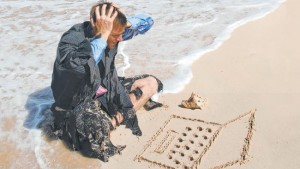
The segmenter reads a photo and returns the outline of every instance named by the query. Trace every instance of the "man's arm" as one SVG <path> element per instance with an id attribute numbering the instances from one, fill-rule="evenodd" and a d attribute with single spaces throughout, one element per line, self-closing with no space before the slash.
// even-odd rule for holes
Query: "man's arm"
<path id="1" fill-rule="evenodd" d="M 107 40 L 110 33 L 112 29 L 114 20 L 117 15 L 117 11 L 113 13 L 113 7 L 110 8 L 106 16 L 106 5 L 104 4 L 101 9 L 102 11 L 102 16 L 99 11 L 99 6 L 97 6 L 95 11 L 96 19 L 95 21 L 91 16 L 90 21 L 91 27 L 94 32 L 95 37 L 91 39 L 86 39 L 82 33 L 72 29 L 65 33 L 62 38 L 59 44 L 58 53 L 60 57 L 58 59 L 58 63 L 63 65 L 67 68 L 76 68 L 77 66 L 84 65 L 87 63 L 88 58 L 93 57 L 96 62 L 96 64 L 100 61 L 104 51 L 107 45 Z"/>
<path id="2" fill-rule="evenodd" d="M 95 59 L 97 65 L 99 63 L 104 53 L 104 51 L 107 46 L 107 42 L 104 38 L 100 37 L 95 37 L 90 40 L 94 59 Z"/>
<path id="3" fill-rule="evenodd" d="M 128 19 L 129 26 L 128 24 L 128 26 L 123 34 L 123 38 L 124 42 L 126 40 L 132 39 L 133 37 L 137 35 L 146 33 L 152 26 L 154 23 L 153 19 L 149 15 L 141 14 L 139 15 L 138 15 L 126 18 Z"/>
<path id="4" fill-rule="evenodd" d="M 104 52 L 104 50 L 107 46 L 107 41 L 108 37 L 110 34 L 113 27 L 113 22 L 116 17 L 118 13 L 119 12 L 116 12 L 112 13 L 114 8 L 112 5 L 109 10 L 107 15 L 104 13 L 106 13 L 105 8 L 106 10 L 106 4 L 104 4 L 101 9 L 102 10 L 102 14 L 100 14 L 99 10 L 99 6 L 96 7 L 95 14 L 95 20 L 92 16 L 90 19 L 90 21 L 92 29 L 95 33 L 95 39 L 94 37 L 91 41 L 91 45 L 93 52 L 94 58 L 96 62 L 97 65 L 100 61 Z"/>

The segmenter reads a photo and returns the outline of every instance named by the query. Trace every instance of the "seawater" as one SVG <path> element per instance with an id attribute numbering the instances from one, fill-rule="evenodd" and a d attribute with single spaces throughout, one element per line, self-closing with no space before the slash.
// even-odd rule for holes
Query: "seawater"
<path id="1" fill-rule="evenodd" d="M 193 75 L 191 71 L 191 65 L 195 60 L 200 58 L 205 53 L 215 49 L 223 43 L 230 35 L 233 30 L 239 26 L 247 22 L 264 16 L 278 7 L 282 0 L 202 0 L 172 0 L 167 1 L 132 1 L 132 4 L 127 1 L 120 1 L 120 3 L 129 14 L 144 13 L 148 13 L 153 16 L 155 23 L 152 30 L 145 35 L 124 43 L 124 49 L 122 53 L 125 61 L 126 56 L 129 61 L 124 66 L 124 73 L 131 76 L 136 74 L 147 73 L 153 74 L 162 79 L 165 85 L 165 93 L 176 93 L 183 89 L 185 85 L 190 81 Z"/>
<path id="2" fill-rule="evenodd" d="M 0 150 L 0 168 L 29 168 L 49 168 L 53 163 L 51 158 L 54 153 L 53 147 L 49 146 L 41 137 L 41 131 L 36 129 L 43 118 L 43 111 L 54 101 L 48 96 L 51 92 L 48 88 L 51 82 L 51 75 L 58 42 L 62 34 L 73 25 L 89 19 L 90 6 L 97 1 L 83 0 L 0 0 L 0 35 L 1 39 L 0 50 L 0 139 L 2 146 Z M 149 1 L 138 0 L 115 0 L 114 2 L 123 8 L 127 15 L 133 15 L 141 13 L 151 14 L 155 22 L 153 28 L 146 34 L 120 44 L 119 53 L 116 61 L 119 75 L 130 76 L 146 73 L 155 75 L 162 80 L 165 85 L 164 93 L 176 93 L 183 89 L 193 76 L 191 69 L 191 64 L 205 53 L 219 47 L 230 35 L 233 30 L 243 24 L 262 17 L 276 9 L 284 1 L 280 0 L 156 0 Z"/>

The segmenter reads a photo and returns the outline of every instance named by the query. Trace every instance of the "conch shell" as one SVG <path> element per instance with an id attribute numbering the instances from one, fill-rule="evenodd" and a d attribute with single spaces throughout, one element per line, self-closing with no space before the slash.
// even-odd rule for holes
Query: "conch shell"
<path id="1" fill-rule="evenodd" d="M 207 98 L 203 98 L 199 96 L 194 92 L 193 91 L 189 99 L 187 100 L 182 100 L 181 104 L 180 106 L 185 108 L 192 109 L 200 109 L 202 110 L 205 106 L 207 103 Z"/>

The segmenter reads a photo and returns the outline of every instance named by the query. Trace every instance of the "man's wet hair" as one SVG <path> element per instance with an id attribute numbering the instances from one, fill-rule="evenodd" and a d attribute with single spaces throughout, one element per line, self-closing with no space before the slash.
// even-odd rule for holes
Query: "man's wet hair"
<path id="1" fill-rule="evenodd" d="M 101 2 L 99 3 L 98 3 L 92 6 L 90 13 L 90 15 L 93 19 L 94 22 L 96 22 L 96 16 L 95 11 L 97 6 L 99 6 L 99 12 L 101 16 L 101 14 L 102 9 L 101 11 L 103 5 L 105 4 L 107 5 L 106 8 L 106 14 L 108 14 L 110 7 L 113 6 L 113 9 L 112 16 L 116 10 L 118 13 L 114 21 L 114 25 L 116 23 L 120 24 L 120 25 L 125 27 L 127 24 L 127 19 L 125 15 L 123 13 L 119 11 L 120 10 L 111 4 L 113 3 L 107 2 Z"/>

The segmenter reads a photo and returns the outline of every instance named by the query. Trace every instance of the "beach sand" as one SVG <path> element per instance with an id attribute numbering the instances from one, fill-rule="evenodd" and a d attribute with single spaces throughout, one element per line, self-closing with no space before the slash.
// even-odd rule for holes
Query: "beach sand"
<path id="1" fill-rule="evenodd" d="M 261 169 L 268 168 L 277 169 L 286 168 L 295 169 L 300 167 L 300 162 L 298 158 L 300 154 L 300 124 L 300 116 L 299 112 L 300 108 L 300 50 L 298 45 L 300 25 L 297 21 L 300 16 L 299 10 L 300 2 L 295 0 L 287 0 L 274 12 L 258 20 L 248 23 L 234 31 L 231 37 L 217 50 L 206 54 L 193 64 L 193 79 L 180 93 L 163 95 L 159 100 L 168 106 L 168 108 L 162 108 L 153 112 L 138 111 L 139 120 L 144 135 L 139 139 L 125 132 L 121 129 L 113 134 L 113 142 L 128 144 L 121 156 L 115 156 L 104 166 L 108 168 L 159 168 L 159 166 L 145 160 L 140 162 L 132 161 L 137 154 L 151 161 L 155 153 L 150 150 L 160 147 L 154 143 L 159 141 L 159 137 L 165 135 L 167 140 L 172 138 L 163 127 L 163 123 L 173 114 L 194 119 L 223 124 L 247 112 L 256 110 L 251 139 L 246 139 L 249 128 L 249 121 L 241 120 L 232 123 L 232 127 L 225 127 L 220 132 L 208 150 L 203 154 L 199 168 L 226 167 L 222 164 L 235 164 L 228 168 L 238 168 Z M 203 110 L 195 110 L 183 109 L 178 106 L 182 100 L 189 98 L 193 91 L 208 99 L 208 103 Z M 185 152 L 184 156 L 192 156 L 193 152 L 181 149 L 173 155 L 172 161 L 178 160 L 185 164 L 185 159 L 176 155 Z M 169 164 L 169 158 L 160 158 L 157 163 Z M 248 152 L 243 154 L 243 148 L 245 148 L 245 141 L 249 143 Z M 158 136 L 151 139 L 162 126 L 163 131 Z M 177 127 L 168 124 L 167 127 L 180 131 Z M 143 147 L 150 143 L 148 149 L 143 153 Z M 177 136 L 166 150 L 170 149 Z M 191 127 L 198 125 L 188 122 Z M 163 152 L 169 155 L 173 152 Z M 184 124 L 179 124 L 184 129 Z M 155 156 L 161 156 L 158 152 Z M 242 155 L 246 159 L 241 159 Z"/>
<path id="2" fill-rule="evenodd" d="M 129 130 L 121 126 L 111 134 L 112 142 L 116 145 L 128 145 L 121 155 L 112 156 L 107 164 L 96 159 L 86 158 L 77 153 L 70 151 L 59 141 L 49 141 L 42 139 L 45 146 L 32 152 L 20 152 L 7 140 L 2 143 L 0 158 L 0 168 L 37 168 L 47 166 L 47 168 L 91 168 L 138 169 L 171 167 L 182 168 L 198 165 L 198 168 L 228 168 L 263 169 L 267 168 L 278 169 L 286 168 L 295 169 L 300 167 L 299 157 L 300 153 L 300 124 L 299 104 L 300 98 L 300 52 L 298 40 L 300 36 L 299 10 L 300 2 L 296 0 L 288 0 L 275 11 L 261 19 L 246 24 L 235 30 L 230 38 L 217 50 L 207 53 L 193 64 L 193 79 L 181 92 L 174 94 L 164 94 L 158 100 L 167 106 L 148 112 L 144 110 L 137 112 L 140 126 L 143 132 L 143 137 L 133 136 Z M 182 100 L 187 100 L 193 91 L 200 96 L 208 99 L 207 105 L 201 110 L 192 110 L 178 107 Z M 21 163 L 13 158 L 21 159 L 26 155 L 28 163 Z M 9 129 L 14 124 L 15 120 L 5 121 Z M 36 159 L 36 155 L 42 158 L 43 162 Z"/>

